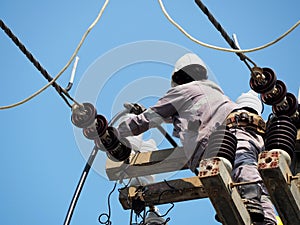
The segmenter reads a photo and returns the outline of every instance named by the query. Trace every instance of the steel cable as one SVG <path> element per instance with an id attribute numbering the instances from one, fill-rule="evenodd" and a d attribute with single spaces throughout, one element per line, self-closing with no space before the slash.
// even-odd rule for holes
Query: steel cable
<path id="1" fill-rule="evenodd" d="M 15 44 L 28 59 L 37 69 L 44 77 L 48 82 L 51 82 L 53 79 L 47 71 L 37 60 L 32 54 L 25 46 L 25 45 L 21 43 L 21 42 L 6 25 L 1 19 L 0 21 L 0 27 Z M 51 84 L 55 89 L 61 97 L 62 97 L 69 107 L 71 107 L 70 103 L 67 100 L 63 93 L 68 97 L 70 97 L 68 93 L 59 85 L 55 82 L 52 82 Z"/>
<path id="2" fill-rule="evenodd" d="M 57 79 L 63 74 L 70 65 L 73 60 L 76 56 L 78 52 L 83 44 L 86 38 L 89 33 L 95 26 L 98 22 L 103 14 L 109 2 L 109 0 L 106 0 L 96 18 L 89 27 L 84 34 L 81 39 L 79 43 L 71 57 L 67 63 L 55 77 L 46 85 L 39 90 L 34 93 L 30 96 L 24 99 L 23 100 L 13 104 L 5 106 L 1 106 L 0 109 L 7 109 L 15 107 L 25 103 L 32 99 L 44 91 L 50 86 L 54 84 Z M 62 89 L 62 93 L 63 93 L 71 100 L 76 104 L 79 104 L 72 98 L 68 94 L 64 89 Z M 4 24 L 2 20 L 1 20 L 3 24 Z"/>

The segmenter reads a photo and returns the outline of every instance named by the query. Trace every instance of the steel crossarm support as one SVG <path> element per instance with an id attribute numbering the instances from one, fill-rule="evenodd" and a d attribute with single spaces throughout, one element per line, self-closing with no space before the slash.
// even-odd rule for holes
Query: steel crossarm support
<path id="1" fill-rule="evenodd" d="M 161 182 L 150 184 L 143 187 L 135 187 L 133 186 L 124 188 L 120 190 L 119 200 L 124 209 L 131 209 L 134 201 L 143 202 L 145 206 L 150 206 L 171 203 L 186 201 L 190 200 L 207 198 L 208 196 L 203 187 L 198 177 L 194 176 L 195 177 L 184 178 L 180 179 Z"/>
<path id="2" fill-rule="evenodd" d="M 161 150 L 146 152 L 141 152 L 131 156 L 129 162 L 119 162 L 113 161 L 108 158 L 106 162 L 106 173 L 110 181 L 111 180 L 120 180 L 129 178 L 133 177 L 137 177 L 156 174 L 176 171 L 189 168 L 186 165 L 188 160 L 185 155 L 183 151 L 182 147 L 173 148 Z"/>

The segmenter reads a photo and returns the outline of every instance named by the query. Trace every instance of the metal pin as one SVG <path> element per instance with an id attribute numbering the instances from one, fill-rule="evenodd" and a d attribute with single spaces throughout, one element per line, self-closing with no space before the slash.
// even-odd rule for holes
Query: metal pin
<path id="1" fill-rule="evenodd" d="M 76 56 L 75 59 L 72 70 L 70 79 L 68 84 L 66 88 L 65 89 L 67 92 L 70 91 L 71 87 L 72 88 L 74 80 L 75 74 L 76 71 L 79 58 L 80 57 Z"/>
<path id="2" fill-rule="evenodd" d="M 239 43 L 238 42 L 237 35 L 236 34 L 232 34 L 233 41 L 238 49 L 240 50 L 241 49 Z"/>

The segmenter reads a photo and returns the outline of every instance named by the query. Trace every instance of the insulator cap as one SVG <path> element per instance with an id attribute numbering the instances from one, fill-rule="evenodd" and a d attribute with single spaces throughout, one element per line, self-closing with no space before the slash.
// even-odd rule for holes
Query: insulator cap
<path id="1" fill-rule="evenodd" d="M 107 127 L 108 127 L 108 123 L 105 117 L 101 115 L 97 115 L 96 118 L 95 123 L 88 127 L 83 129 L 83 133 L 85 137 L 91 140 L 93 140 L 97 138 L 98 137 L 102 137 L 106 131 Z"/>
<path id="2" fill-rule="evenodd" d="M 94 121 L 97 114 L 95 107 L 90 103 L 83 103 L 83 109 L 79 109 L 75 110 L 72 111 L 71 120 L 74 125 L 80 128 L 85 128 L 91 125 Z"/>
<path id="3" fill-rule="evenodd" d="M 251 76 L 250 83 L 250 85 L 251 89 L 258 93 L 264 93 L 268 92 L 272 90 L 276 82 L 277 78 L 275 73 L 272 69 L 268 68 L 262 68 L 262 76 L 264 76 L 264 78 L 259 78 L 261 79 L 256 78 L 256 74 L 254 70 L 254 76 Z"/>
<path id="4" fill-rule="evenodd" d="M 129 142 L 126 138 L 122 138 L 124 139 L 120 139 L 118 145 L 114 148 L 107 151 L 107 154 L 110 159 L 114 161 L 123 161 L 127 160 L 130 156 L 131 152 L 131 146 Z"/>
<path id="5" fill-rule="evenodd" d="M 285 97 L 285 102 L 277 105 L 273 105 L 272 108 L 273 113 L 277 116 L 285 115 L 291 117 L 289 116 L 293 116 L 297 111 L 298 107 L 298 103 L 297 98 L 293 94 L 288 92 Z"/>
<path id="6" fill-rule="evenodd" d="M 126 138 L 119 138 L 118 130 L 116 128 L 112 127 L 108 127 L 105 134 L 100 138 L 96 138 L 94 141 L 96 147 L 107 153 L 108 158 L 109 158 L 114 161 L 124 161 L 128 159 L 131 153 L 131 146 L 129 142 Z"/>
<path id="7" fill-rule="evenodd" d="M 100 138 L 101 141 L 103 146 L 105 147 L 105 151 L 109 151 L 115 148 L 116 148 L 119 143 L 118 134 L 118 130 L 116 128 L 112 127 L 108 127 L 107 130 L 106 134 L 105 136 Z"/>
<path id="8" fill-rule="evenodd" d="M 267 93 L 263 93 L 261 94 L 261 98 L 264 103 L 268 105 L 275 105 L 283 101 L 283 100 L 287 93 L 287 89 L 285 84 L 281 80 L 277 80 L 277 81 L 274 87 L 271 91 Z"/>

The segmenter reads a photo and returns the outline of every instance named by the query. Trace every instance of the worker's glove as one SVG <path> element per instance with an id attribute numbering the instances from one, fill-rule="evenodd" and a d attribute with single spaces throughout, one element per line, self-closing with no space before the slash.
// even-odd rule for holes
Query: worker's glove
<path id="1" fill-rule="evenodd" d="M 146 109 L 145 107 L 137 103 L 124 103 L 124 107 L 128 110 L 129 110 L 129 113 L 132 113 L 138 115 L 144 112 Z"/>

